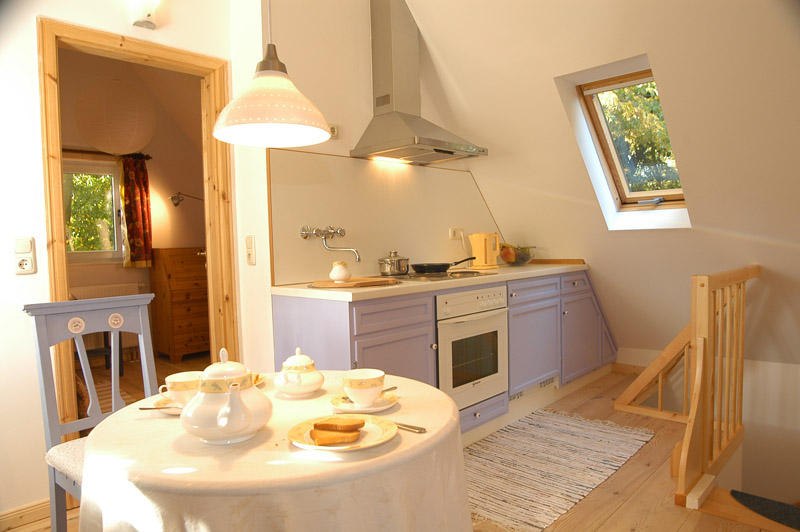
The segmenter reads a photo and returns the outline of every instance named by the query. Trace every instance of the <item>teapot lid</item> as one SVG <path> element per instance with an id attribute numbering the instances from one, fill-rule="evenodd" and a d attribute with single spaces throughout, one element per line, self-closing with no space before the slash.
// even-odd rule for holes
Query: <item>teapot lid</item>
<path id="1" fill-rule="evenodd" d="M 240 377 L 246 375 L 248 372 L 247 368 L 242 364 L 238 362 L 228 360 L 228 353 L 225 347 L 220 349 L 219 357 L 220 362 L 214 363 L 205 368 L 203 375 L 204 378 L 213 378 Z"/>
<path id="2" fill-rule="evenodd" d="M 311 370 L 315 369 L 315 363 L 309 356 L 303 353 L 300 347 L 296 347 L 295 354 L 289 357 L 283 362 L 282 367 L 285 370 Z"/>

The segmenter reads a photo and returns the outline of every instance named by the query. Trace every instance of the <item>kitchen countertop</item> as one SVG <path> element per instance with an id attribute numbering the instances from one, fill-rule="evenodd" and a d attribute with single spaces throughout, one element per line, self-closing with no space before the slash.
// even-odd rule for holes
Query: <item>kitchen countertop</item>
<path id="1" fill-rule="evenodd" d="M 310 282 L 271 287 L 271 294 L 275 295 L 349 302 L 421 293 L 512 281 L 521 279 L 561 274 L 590 269 L 586 264 L 532 264 L 521 266 L 501 266 L 491 274 L 486 274 L 473 277 L 459 278 L 440 281 L 419 281 L 403 280 L 398 284 L 387 286 L 380 286 L 357 288 L 335 288 L 331 289 L 309 288 Z M 453 273 L 460 270 L 452 269 Z"/>

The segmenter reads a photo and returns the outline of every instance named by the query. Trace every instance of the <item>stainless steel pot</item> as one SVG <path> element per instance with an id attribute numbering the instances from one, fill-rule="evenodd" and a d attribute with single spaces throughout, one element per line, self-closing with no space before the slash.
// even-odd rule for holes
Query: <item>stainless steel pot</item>
<path id="1" fill-rule="evenodd" d="M 384 276 L 399 275 L 404 275 L 408 273 L 409 265 L 409 259 L 406 257 L 400 257 L 397 251 L 389 251 L 389 255 L 390 256 L 378 259 L 380 271 L 380 274 Z"/>

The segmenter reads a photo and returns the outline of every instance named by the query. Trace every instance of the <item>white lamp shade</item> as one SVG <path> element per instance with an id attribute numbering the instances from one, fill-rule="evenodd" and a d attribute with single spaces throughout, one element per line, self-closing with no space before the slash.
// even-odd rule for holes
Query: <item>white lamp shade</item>
<path id="1" fill-rule="evenodd" d="M 100 151 L 117 155 L 140 151 L 149 143 L 155 132 L 156 115 L 153 103 L 148 94 L 134 84 L 124 80 L 95 78 L 89 79 L 75 102 L 76 116 L 75 120 L 77 128 L 86 143 Z"/>
<path id="2" fill-rule="evenodd" d="M 285 73 L 272 70 L 258 71 L 243 93 L 227 104 L 219 116 L 214 127 L 213 136 L 222 141 L 232 144 L 268 148 L 296 147 L 317 144 L 330 139 L 329 127 L 322 114 L 310 100 L 303 95 Z"/>

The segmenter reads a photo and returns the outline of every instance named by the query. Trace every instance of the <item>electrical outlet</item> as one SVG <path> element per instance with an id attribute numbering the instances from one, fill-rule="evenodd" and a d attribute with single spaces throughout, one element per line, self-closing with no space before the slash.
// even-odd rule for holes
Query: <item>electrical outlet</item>
<path id="1" fill-rule="evenodd" d="M 35 247 L 34 239 L 30 237 L 28 238 L 17 238 L 15 244 L 15 256 L 17 261 L 16 270 L 16 275 L 23 275 L 34 274 L 37 270 L 36 266 Z"/>

